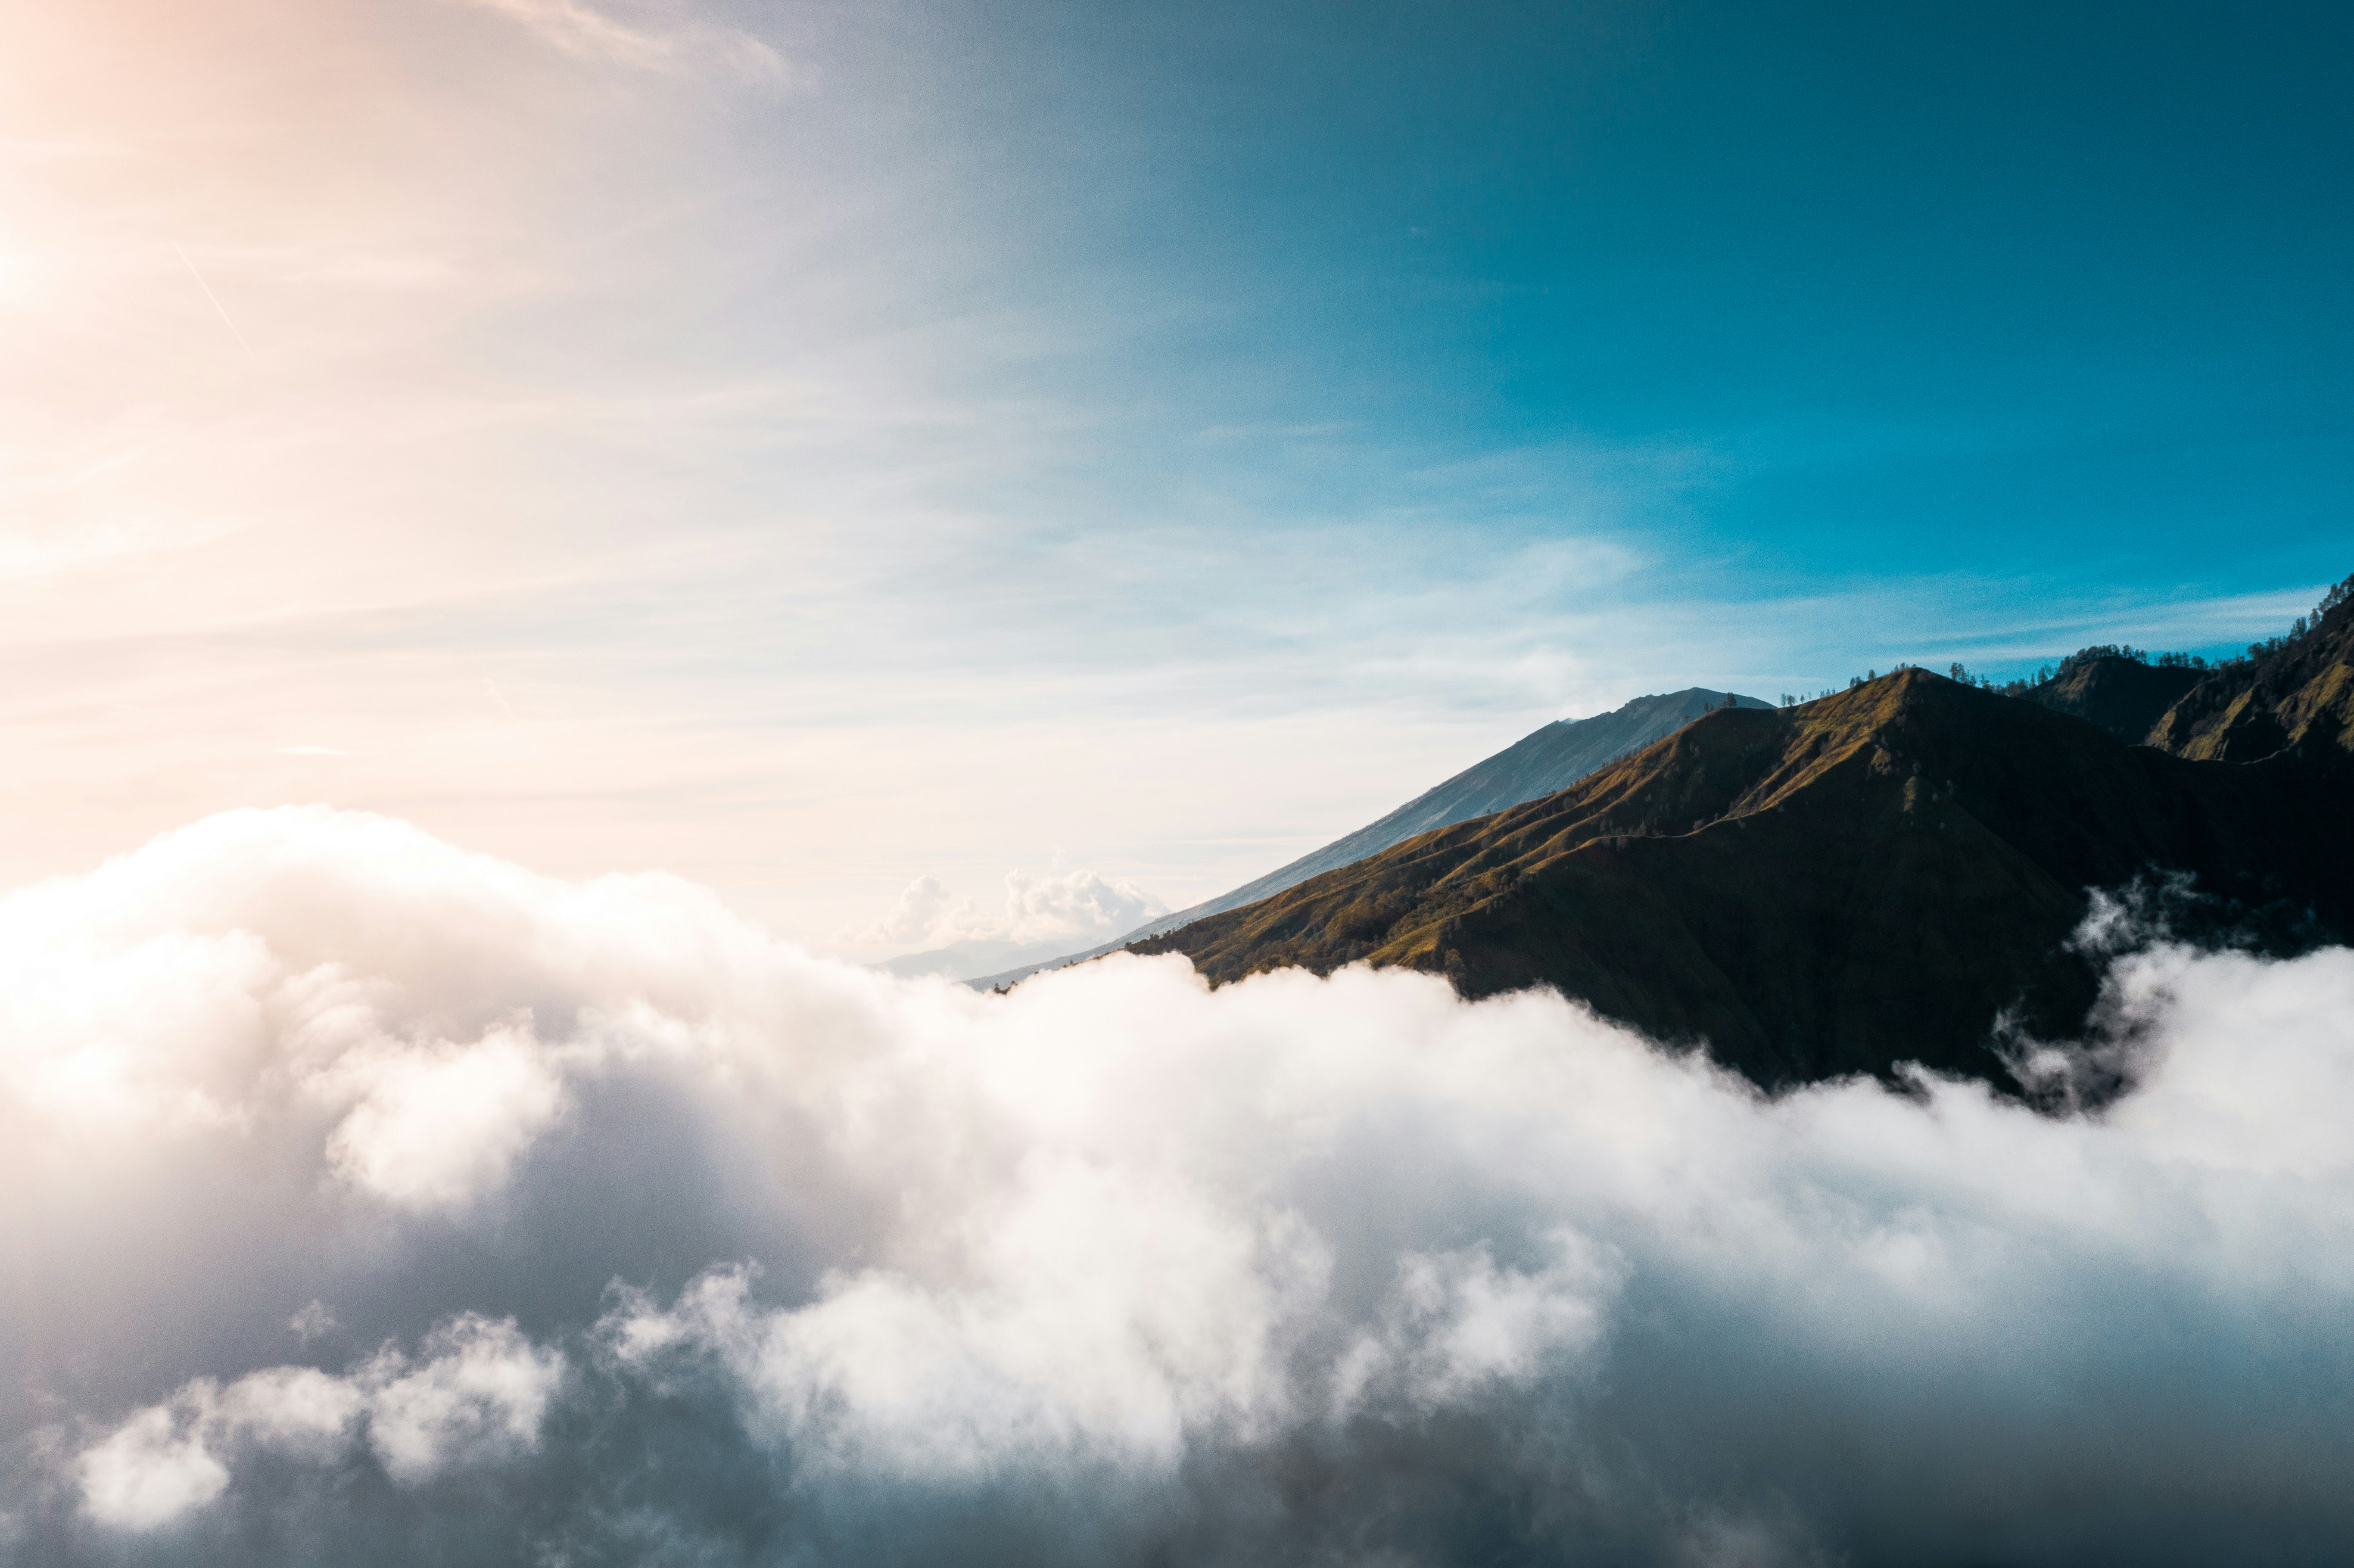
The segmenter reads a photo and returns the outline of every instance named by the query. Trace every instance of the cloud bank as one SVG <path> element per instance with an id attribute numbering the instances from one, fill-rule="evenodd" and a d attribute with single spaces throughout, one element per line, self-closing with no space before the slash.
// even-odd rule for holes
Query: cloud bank
<path id="1" fill-rule="evenodd" d="M 1179 959 L 1112 959 L 992 997 L 849 969 L 779 944 L 673 878 L 551 882 L 378 818 L 293 809 L 210 818 L 99 869 L 0 899 L 0 1540 L 20 1563 L 457 1562 L 2072 1563 L 2333 1561 L 2353 1529 L 2354 1392 L 2344 1329 L 2354 1291 L 2354 953 L 2274 962 L 2156 944 L 2116 959 L 2098 1052 L 2129 1062 L 2134 1088 L 2101 1116 L 2041 1117 L 1967 1084 L 1832 1085 L 1775 1099 L 1541 993 L 1465 1005 L 1427 976 L 1278 974 L 1209 993 Z"/>

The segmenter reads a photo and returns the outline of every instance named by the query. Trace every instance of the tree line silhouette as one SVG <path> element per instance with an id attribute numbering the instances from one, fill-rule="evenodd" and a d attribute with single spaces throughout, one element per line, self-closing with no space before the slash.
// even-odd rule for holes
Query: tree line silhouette
<path id="1" fill-rule="evenodd" d="M 1948 664 L 1946 674 L 1956 682 L 2003 695 L 2023 697 L 2101 659 L 2125 659 L 2150 666 L 2230 673 L 2275 655 L 2322 631 L 2354 603 L 2354 574 L 2329 588 L 2310 615 L 2297 617 L 2285 634 L 2251 642 L 2244 652 L 2211 662 L 2201 656 L 2181 652 L 2155 652 L 2126 644 L 2091 644 L 2062 659 L 2057 665 L 2042 664 L 2034 675 L 1999 683 L 1988 676 L 1974 674 L 1958 660 Z M 1782 693 L 1779 705 L 1788 707 L 1834 695 L 1839 688 L 1829 688 L 1808 696 Z M 1850 678 L 1845 690 L 1854 690 L 1880 677 L 1878 671 Z M 1923 666 L 1899 662 L 1891 672 Z"/>

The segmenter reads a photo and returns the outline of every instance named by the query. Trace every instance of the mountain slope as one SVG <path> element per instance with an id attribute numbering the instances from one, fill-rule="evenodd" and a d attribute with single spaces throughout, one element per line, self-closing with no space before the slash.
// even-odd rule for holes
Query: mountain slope
<path id="1" fill-rule="evenodd" d="M 1422 832 L 1484 815 L 1551 793 L 1724 705 L 1760 709 L 1769 705 L 1753 697 L 1691 687 L 1681 692 L 1637 698 L 1610 713 L 1581 720 L 1557 720 L 1435 787 L 1366 826 L 1220 896 L 1165 916 L 1088 951 L 1033 962 L 968 982 L 979 988 L 1012 983 L 1036 972 L 1101 956 L 1142 939 L 1173 931 L 1204 916 L 1255 903 L 1321 874 L 1353 863 Z"/>
<path id="2" fill-rule="evenodd" d="M 1024 943 L 994 939 L 970 939 L 944 947 L 904 954 L 871 966 L 899 978 L 939 977 L 960 979 L 974 974 L 977 970 L 1052 961 L 1070 938 L 1065 938 L 1058 941 Z"/>
<path id="3" fill-rule="evenodd" d="M 2291 748 L 2354 753 L 2354 577 L 2333 588 L 2311 617 L 2301 620 L 2291 636 L 2251 648 L 2250 656 L 2223 663 L 2183 694 L 2149 730 L 2147 743 L 2177 755 L 2196 759 L 2247 761 Z"/>
<path id="4" fill-rule="evenodd" d="M 2005 1009 L 2041 1033 L 2075 1027 L 2096 993 L 2093 962 L 2065 947 L 2094 887 L 2115 887 L 2152 868 L 2194 872 L 2206 890 L 2265 916 L 2293 938 L 2354 934 L 2354 834 L 2346 831 L 2349 768 L 2288 756 L 2248 766 L 2194 761 L 2126 744 L 2084 721 L 1910 669 L 1789 710 L 1719 711 L 1556 795 L 1426 834 L 1271 898 L 1133 945 L 1135 952 L 1184 952 L 1215 983 L 1292 963 L 1322 971 L 1356 960 L 1442 972 L 1474 997 L 1543 982 L 1668 1040 L 1705 1040 L 1715 1056 L 1766 1085 L 1885 1070 L 1901 1059 L 1988 1076 L 1999 1070 L 1988 1034 Z"/>
<path id="5" fill-rule="evenodd" d="M 1729 704 L 1744 708 L 1768 708 L 1761 699 L 1691 687 L 1680 693 L 1638 698 L 1607 714 L 1578 721 L 1557 721 L 1451 778 L 1373 822 L 1241 887 L 1154 923 L 1147 932 L 1169 931 L 1195 918 L 1258 901 L 1324 872 L 1346 866 L 1425 832 L 1482 816 L 1552 793 Z"/>
<path id="6" fill-rule="evenodd" d="M 2182 664 L 2152 664 L 2131 655 L 2096 655 L 2066 660 L 2052 679 L 2024 693 L 2025 699 L 2090 722 L 2127 744 L 2139 744 L 2166 713 L 2204 677 L 2205 671 Z"/>

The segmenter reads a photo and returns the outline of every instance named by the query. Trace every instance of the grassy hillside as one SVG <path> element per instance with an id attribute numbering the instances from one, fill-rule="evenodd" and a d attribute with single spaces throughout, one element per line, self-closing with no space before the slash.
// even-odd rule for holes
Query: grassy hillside
<path id="1" fill-rule="evenodd" d="M 2203 678 L 2207 672 L 2184 665 L 2151 664 L 2137 657 L 2115 656 L 2077 657 L 2064 662 L 2055 677 L 2024 694 L 2028 701 L 2086 720 L 2126 743 L 2139 743 L 2176 703 Z"/>
<path id="2" fill-rule="evenodd" d="M 1901 1058 L 1991 1075 L 1990 1028 L 2006 1009 L 2042 1033 L 2072 1029 L 2094 996 L 2094 967 L 2064 946 L 2093 887 L 2115 886 L 2151 868 L 2195 872 L 2202 887 L 2306 936 L 2354 931 L 2354 832 L 2348 832 L 2349 770 L 2341 762 L 2285 756 L 2249 765 L 2191 760 L 2123 741 L 2074 717 L 1910 669 L 1789 710 L 1723 710 L 1551 797 L 1419 837 L 1257 904 L 1206 918 L 1132 950 L 1184 952 L 1215 982 L 1292 963 L 1324 971 L 1356 960 L 1444 972 L 1469 996 L 1544 982 L 1669 1040 L 1706 1041 L 1715 1056 L 1768 1084 L 1884 1069 Z"/>
<path id="3" fill-rule="evenodd" d="M 2189 758 L 2247 761 L 2291 748 L 2310 752 L 2354 753 L 2354 577 L 2335 587 L 2310 618 L 2302 618 L 2288 637 L 2252 647 L 2248 657 L 2225 662 L 2192 687 L 2151 727 L 2147 743 Z"/>

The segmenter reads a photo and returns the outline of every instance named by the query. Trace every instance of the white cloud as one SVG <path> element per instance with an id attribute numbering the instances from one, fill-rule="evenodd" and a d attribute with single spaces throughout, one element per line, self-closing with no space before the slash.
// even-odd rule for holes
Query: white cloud
<path id="1" fill-rule="evenodd" d="M 186 1431 L 172 1406 L 161 1405 L 140 1412 L 81 1457 L 79 1467 L 84 1502 L 91 1516 L 105 1524 L 133 1531 L 152 1529 L 213 1501 L 228 1488 L 228 1469 L 209 1453 L 196 1435 Z"/>
<path id="2" fill-rule="evenodd" d="M 0 1303 L 33 1402 L 0 1404 L 0 1500 L 25 1541 L 60 1539 L 59 1505 L 132 1537 L 183 1519 L 290 1508 L 421 1552 L 424 1526 L 348 1478 L 370 1465 L 432 1518 L 441 1561 L 510 1562 L 547 1539 L 627 1559 L 657 1537 L 719 1561 L 760 1552 L 872 1561 L 1266 1562 L 1487 1555 L 1746 1563 L 2307 1561 L 2353 1531 L 2354 1395 L 2339 1374 L 2354 1278 L 2354 953 L 2274 962 L 2157 946 L 2115 959 L 2110 1001 L 2136 1086 L 2100 1115 L 2042 1116 L 1967 1083 L 1830 1084 L 1773 1098 L 1543 994 L 1466 1005 L 1428 976 L 1280 973 L 1211 992 L 1178 960 L 1109 959 L 991 997 L 828 964 L 772 940 L 672 879 L 544 880 L 382 820 L 293 810 L 205 821 L 96 871 L 0 898 L 0 1256 L 45 1258 Z M 302 1303 L 327 1301 L 376 1351 L 335 1370 L 253 1363 Z"/>
<path id="3" fill-rule="evenodd" d="M 1341 1392 L 1344 1410 L 1363 1396 L 1368 1383 L 1392 1375 L 1417 1404 L 1444 1407 L 1502 1385 L 1529 1383 L 1562 1361 L 1579 1362 L 1597 1346 L 1617 1281 L 1586 1240 L 1571 1230 L 1547 1239 L 1555 1255 L 1536 1270 L 1499 1269 L 1487 1245 L 1436 1255 L 1408 1253 L 1399 1259 L 1398 1278 L 1384 1309 L 1384 1332 L 1362 1342 L 1346 1366 Z"/>
<path id="4" fill-rule="evenodd" d="M 535 1447 L 544 1414 L 563 1376 L 561 1355 L 530 1342 L 511 1320 L 493 1321 L 468 1313 L 439 1325 L 426 1340 L 420 1362 L 388 1345 L 344 1376 L 292 1365 L 249 1373 L 222 1390 L 210 1379 L 193 1380 L 163 1404 L 140 1410 L 81 1455 L 77 1464 L 84 1510 L 100 1523 L 132 1532 L 155 1530 L 217 1501 L 229 1484 L 228 1458 L 242 1450 L 268 1451 L 316 1464 L 331 1463 L 346 1452 L 364 1429 L 367 1446 L 395 1482 L 416 1485 L 454 1467 L 493 1464 Z"/>
<path id="5" fill-rule="evenodd" d="M 985 919 L 970 900 L 953 900 L 945 885 L 937 878 L 928 875 L 916 878 L 899 895 L 891 911 L 869 927 L 842 934 L 844 941 L 912 946 L 944 945 L 964 928 L 980 927 Z"/>
<path id="6" fill-rule="evenodd" d="M 289 1319 L 288 1326 L 305 1345 L 332 1332 L 340 1326 L 333 1312 L 315 1298 Z"/>
<path id="7" fill-rule="evenodd" d="M 490 1462 L 529 1449 L 536 1443 L 540 1424 L 563 1373 L 557 1354 L 530 1344 L 512 1320 L 493 1322 L 470 1313 L 437 1328 L 423 1346 L 427 1358 L 420 1365 L 387 1352 L 363 1369 L 371 1446 L 395 1480 L 415 1482 L 454 1466 Z"/>
<path id="8" fill-rule="evenodd" d="M 264 1446 L 315 1459 L 330 1457 L 340 1448 L 368 1404 L 368 1390 L 355 1383 L 308 1367 L 281 1366 L 249 1374 L 229 1386 L 204 1413 L 206 1427 L 245 1436 Z"/>
<path id="9" fill-rule="evenodd" d="M 902 892 L 891 911 L 873 926 L 843 933 L 840 939 L 852 944 L 923 949 L 975 942 L 1029 945 L 1066 943 L 1075 948 L 1095 946 L 1169 911 L 1159 898 L 1129 882 L 1107 880 L 1084 869 L 1058 874 L 1011 872 L 1004 878 L 1005 896 L 1000 909 L 984 912 L 970 900 L 955 898 L 938 878 L 919 876 Z"/>
<path id="10" fill-rule="evenodd" d="M 1101 939 L 1119 934 L 1168 910 L 1158 898 L 1128 882 L 1108 882 L 1092 872 L 1079 871 L 1058 875 L 1012 873 L 1006 877 L 1005 927 L 1008 938 L 1020 941 Z"/>
<path id="11" fill-rule="evenodd" d="M 322 1093 L 357 1100 L 327 1142 L 330 1165 L 354 1185 L 413 1208 L 446 1207 L 502 1181 L 519 1155 L 559 1118 L 567 1103 L 561 1080 L 523 1026 L 493 1030 L 474 1044 L 381 1047 L 351 1052 L 313 1080 Z"/>

